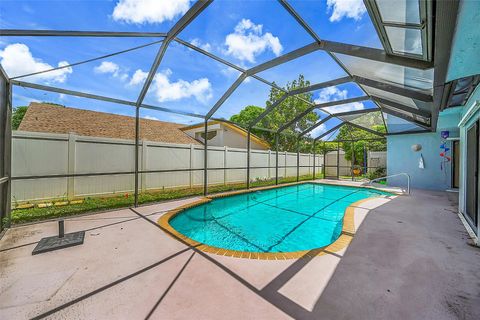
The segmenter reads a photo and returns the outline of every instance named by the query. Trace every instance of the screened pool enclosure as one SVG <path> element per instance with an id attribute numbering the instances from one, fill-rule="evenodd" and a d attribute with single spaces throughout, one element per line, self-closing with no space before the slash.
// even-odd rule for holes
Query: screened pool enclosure
<path id="1" fill-rule="evenodd" d="M 364 4 L 380 44 L 371 46 L 340 42 L 323 32 L 309 12 L 309 6 L 315 6 L 315 2 L 302 3 L 281 0 L 276 3 L 278 19 L 288 19 L 296 24 L 291 36 L 299 39 L 273 59 L 239 64 L 231 63 L 225 54 L 206 44 L 208 38 L 195 37 L 195 33 L 208 21 L 222 20 L 224 10 L 227 15 L 233 2 L 213 1 L 197 1 L 166 30 L 150 31 L 107 31 L 2 29 L 0 35 L 6 39 L 58 43 L 71 43 L 71 51 L 82 51 L 81 47 L 74 44 L 75 39 L 88 39 L 100 46 L 107 46 L 115 41 L 115 48 L 124 39 L 136 39 L 136 46 L 95 56 L 82 52 L 84 59 L 27 74 L 9 75 L 2 67 L 1 78 L 1 142 L 2 154 L 0 170 L 2 218 L 9 217 L 12 205 L 12 191 L 39 182 L 38 188 L 45 188 L 42 181 L 52 181 L 69 189 L 86 189 L 70 196 L 68 191 L 61 191 L 67 198 L 91 194 L 86 185 L 107 181 L 124 185 L 117 191 L 130 193 L 132 207 L 142 204 L 141 194 L 147 192 L 149 180 L 185 179 L 178 185 L 200 188 L 203 195 L 223 190 L 217 187 L 232 179 L 244 189 L 260 185 L 260 179 L 272 184 L 284 183 L 289 175 L 294 177 L 291 181 L 317 178 L 321 170 L 326 178 L 339 178 L 341 165 L 338 159 L 331 164 L 326 163 L 326 155 L 335 149 L 338 158 L 342 143 L 363 140 L 355 136 L 336 138 L 341 128 L 360 129 L 371 135 L 366 141 L 384 140 L 384 136 L 435 131 L 439 112 L 448 104 L 451 97 L 451 84 L 444 83 L 458 6 L 455 1 L 401 1 L 365 0 Z M 58 100 L 66 95 L 97 104 L 99 111 L 106 105 L 112 106 L 133 119 L 126 128 L 134 139 L 130 141 L 94 141 L 84 137 L 35 135 L 32 140 L 46 139 L 44 152 L 51 154 L 64 149 L 66 162 L 60 165 L 62 172 L 35 169 L 38 162 L 46 161 L 41 150 L 36 151 L 39 158 L 27 170 L 12 172 L 12 139 L 27 141 L 20 133 L 13 135 L 10 127 L 13 94 L 31 97 L 32 101 Z M 151 114 L 170 115 L 203 124 L 204 136 L 208 137 L 209 121 L 232 123 L 228 118 L 249 104 L 239 104 L 237 98 L 260 93 L 267 97 L 269 92 L 275 92 L 276 96 L 263 106 L 263 112 L 247 124 L 236 123 L 247 131 L 246 152 L 210 146 L 207 139 L 203 144 L 186 147 L 174 146 L 176 151 L 165 151 L 165 146 L 149 142 L 141 138 L 145 118 Z M 136 97 L 129 99 L 97 93 L 95 79 L 86 79 L 84 88 L 66 85 L 57 86 L 42 80 L 42 75 L 80 68 L 116 57 L 127 57 L 133 61 L 151 59 L 151 68 L 138 77 L 139 91 Z M 175 63 L 199 75 L 212 73 L 213 64 L 230 75 L 225 82 L 226 90 L 211 92 L 212 104 L 169 106 L 160 102 L 151 86 L 157 86 L 160 72 L 166 77 L 175 72 Z M 298 100 L 309 106 L 301 112 L 293 112 L 282 122 L 264 126 L 266 117 L 280 107 L 289 105 Z M 251 143 L 254 132 L 268 132 L 274 142 L 269 151 L 252 150 Z M 357 95 L 330 96 L 323 99 L 307 99 L 326 89 L 355 87 Z M 296 154 L 280 148 L 278 142 L 283 139 L 297 140 Z M 177 162 L 165 166 L 160 161 L 148 162 L 147 149 L 159 159 L 176 158 Z M 288 86 L 301 74 L 310 82 L 300 87 Z M 313 113 L 318 119 L 306 127 L 298 125 Z M 110 165 L 100 172 L 94 163 L 101 160 Z M 71 158 L 76 156 L 83 151 L 82 160 L 71 166 Z M 327 166 L 336 166 L 336 174 L 326 174 Z M 256 2 L 245 2 L 241 6 L 261 6 Z M 352 160 L 346 167 L 351 173 L 355 166 Z M 53 140 L 63 145 L 49 149 Z M 312 150 L 300 150 L 300 141 Z M 192 62 L 191 55 L 201 59 L 201 63 Z M 2 230 L 7 223 L 9 219 L 2 219 Z M 273 14 L 268 12 L 258 12 L 259 16 Z M 121 71 L 117 69 L 115 76 L 122 77 Z M 166 62 L 168 71 L 160 71 Z M 76 147 L 69 149 L 72 139 Z"/>

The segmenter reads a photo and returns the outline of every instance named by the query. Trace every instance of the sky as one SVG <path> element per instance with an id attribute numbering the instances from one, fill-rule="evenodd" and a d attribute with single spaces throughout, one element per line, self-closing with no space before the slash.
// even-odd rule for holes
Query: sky
<path id="1" fill-rule="evenodd" d="M 136 101 L 153 61 L 160 47 L 161 38 L 16 37 L 0 37 L 0 63 L 11 78 L 81 61 L 140 46 L 145 47 L 122 54 L 51 72 L 19 79 L 25 81 L 122 99 Z M 313 39 L 298 24 L 277 1 L 249 0 L 245 1 L 217 0 L 212 3 L 188 26 L 179 34 L 180 38 L 243 68 L 249 68 L 311 43 Z M 194 3 L 188 0 L 34 1 L 4 0 L 0 2 L 0 29 L 33 29 L 167 32 Z M 239 75 L 238 71 L 211 59 L 176 42 L 171 42 L 143 103 L 205 115 Z M 377 48 L 382 47 L 362 0 L 292 1 L 288 1 L 322 39 Z M 324 52 L 318 51 L 258 74 L 264 78 L 281 86 L 303 74 L 311 84 L 346 76 L 345 72 Z M 134 116 L 134 108 L 126 106 L 31 89 L 14 87 L 14 106 L 26 105 L 32 101 L 48 101 L 72 107 Z M 264 107 L 271 87 L 248 77 L 215 114 L 215 117 L 229 118 L 249 104 Z M 351 83 L 314 92 L 314 100 L 318 103 L 365 95 L 360 88 Z M 142 108 L 141 117 L 188 124 L 199 122 L 199 118 L 181 116 Z M 359 102 L 330 108 L 329 112 L 340 112 L 374 107 L 370 102 Z M 317 128 L 313 135 L 320 134 L 337 124 L 333 121 Z"/>

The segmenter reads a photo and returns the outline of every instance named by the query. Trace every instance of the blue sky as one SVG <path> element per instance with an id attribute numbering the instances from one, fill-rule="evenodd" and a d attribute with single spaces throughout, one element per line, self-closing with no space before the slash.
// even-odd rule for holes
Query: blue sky
<path id="1" fill-rule="evenodd" d="M 243 68 L 248 68 L 309 44 L 314 41 L 296 22 L 277 1 L 234 1 L 216 0 L 178 36 Z M 166 32 L 194 2 L 187 0 L 136 0 L 94 1 L 0 1 L 0 29 L 105 30 Z M 168 49 L 144 103 L 201 114 L 205 114 L 238 76 L 238 72 L 172 41 Z M 161 40 L 151 38 L 1 37 L 0 42 L 0 62 L 10 76 L 16 76 L 96 57 Z M 135 101 L 160 45 L 156 44 L 124 54 L 21 80 Z M 382 48 L 362 0 L 327 0 L 323 1 L 290 1 L 291 4 L 323 39 L 372 47 Z M 313 84 L 347 75 L 326 53 L 318 51 L 264 72 L 259 75 L 282 86 L 302 73 Z M 14 106 L 24 105 L 33 100 L 54 102 L 73 107 L 129 115 L 134 115 L 134 108 L 16 87 L 14 91 Z M 254 79 L 247 79 L 219 110 L 214 116 L 228 118 L 248 105 L 264 106 L 270 87 Z M 314 99 L 318 102 L 364 95 L 353 83 L 314 92 Z M 140 116 L 168 121 L 187 123 L 199 122 L 195 119 L 143 109 Z M 373 107 L 368 102 L 336 107 L 340 111 Z M 316 133 L 329 129 L 327 124 L 318 129 Z"/>

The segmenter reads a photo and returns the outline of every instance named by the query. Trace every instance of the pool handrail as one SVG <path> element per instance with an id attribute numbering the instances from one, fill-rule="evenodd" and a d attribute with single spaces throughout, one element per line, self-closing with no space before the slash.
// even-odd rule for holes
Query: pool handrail
<path id="1" fill-rule="evenodd" d="M 406 173 L 400 173 L 396 174 L 390 175 L 385 176 L 370 180 L 367 184 L 370 185 L 376 181 L 385 179 L 398 176 L 406 176 L 407 178 L 407 194 L 410 194 L 410 175 L 409 175 Z"/>

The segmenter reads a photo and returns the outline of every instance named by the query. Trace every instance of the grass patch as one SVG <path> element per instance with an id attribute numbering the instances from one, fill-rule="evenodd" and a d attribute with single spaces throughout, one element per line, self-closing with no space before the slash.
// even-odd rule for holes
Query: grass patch
<path id="1" fill-rule="evenodd" d="M 128 194 L 126 195 L 111 197 L 91 197 L 85 198 L 84 202 L 79 204 L 71 204 L 63 206 L 53 206 L 45 208 L 40 208 L 36 207 L 27 209 L 16 209 L 11 212 L 11 224 L 17 224 L 70 216 L 78 214 L 105 210 L 130 207 L 134 204 L 134 194 Z M 140 193 L 138 201 L 142 204 L 152 203 L 194 196 L 203 195 L 203 187 L 193 187 L 195 188 L 175 189 L 168 189 L 161 191 Z M 209 194 L 245 189 L 247 183 L 239 183 L 237 184 L 232 184 L 212 186 L 207 187 Z M 251 182 L 250 187 L 259 187 L 273 185 L 275 184 L 275 179 L 271 180 L 259 180 Z M 279 178 L 279 184 L 294 182 L 296 181 L 296 177 Z M 311 180 L 313 175 L 304 175 L 299 177 L 299 181 Z M 322 178 L 322 174 L 316 174 L 317 178 Z"/>

